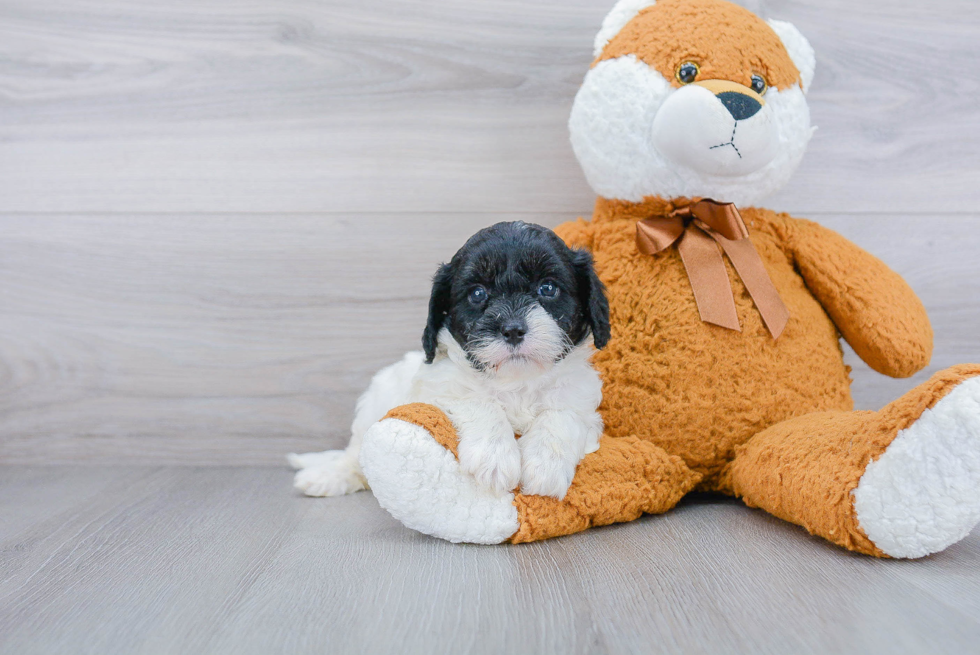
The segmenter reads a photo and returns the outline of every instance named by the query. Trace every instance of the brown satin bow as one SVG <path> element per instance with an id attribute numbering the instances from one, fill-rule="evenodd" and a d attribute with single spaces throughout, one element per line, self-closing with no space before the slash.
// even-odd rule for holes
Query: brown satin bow
<path id="1" fill-rule="evenodd" d="M 676 243 L 691 284 L 700 316 L 703 321 L 733 330 L 740 331 L 733 293 L 722 256 L 714 242 L 718 244 L 729 258 L 753 300 L 774 339 L 779 337 L 788 321 L 789 313 L 771 280 L 757 252 L 749 239 L 746 226 L 734 204 L 703 199 L 690 205 L 676 209 L 668 215 L 643 219 L 638 222 L 636 238 L 638 249 L 646 255 L 655 255 Z"/>

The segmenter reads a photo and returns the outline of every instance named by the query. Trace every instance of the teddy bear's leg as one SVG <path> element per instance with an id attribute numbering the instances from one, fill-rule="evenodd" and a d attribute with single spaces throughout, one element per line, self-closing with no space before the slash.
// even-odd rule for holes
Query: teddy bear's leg
<path id="1" fill-rule="evenodd" d="M 483 487 L 460 469 L 457 458 L 457 436 L 449 419 L 438 408 L 423 404 L 410 404 L 395 409 L 366 432 L 360 456 L 361 466 L 380 504 L 407 527 L 454 542 L 484 543 L 527 542 L 577 532 L 592 526 L 632 520 L 644 513 L 666 512 L 699 482 L 701 475 L 688 469 L 682 460 L 645 441 L 630 437 L 619 438 L 603 437 L 599 450 L 584 457 L 564 500 L 516 493 L 497 493 Z"/>
<path id="2" fill-rule="evenodd" d="M 514 500 L 521 528 L 509 539 L 513 543 L 530 542 L 581 531 L 590 527 L 634 520 L 643 514 L 656 514 L 668 511 L 701 480 L 702 475 L 689 469 L 680 457 L 670 455 L 654 444 L 634 437 L 614 437 L 604 436 L 597 451 L 585 456 L 576 469 L 575 476 L 564 499 L 517 494 Z"/>
<path id="3" fill-rule="evenodd" d="M 980 365 L 965 365 L 946 369 L 878 412 L 827 412 L 802 416 L 770 427 L 739 448 L 728 472 L 727 487 L 749 505 L 759 507 L 848 549 L 877 556 L 913 558 L 937 552 L 964 538 L 980 520 Z"/>

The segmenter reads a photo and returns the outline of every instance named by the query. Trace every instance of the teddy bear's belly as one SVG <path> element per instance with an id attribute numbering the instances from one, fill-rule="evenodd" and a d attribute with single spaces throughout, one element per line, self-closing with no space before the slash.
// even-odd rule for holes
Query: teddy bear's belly
<path id="1" fill-rule="evenodd" d="M 791 313 L 789 324 L 777 341 L 769 335 L 754 304 L 731 267 L 729 271 L 742 329 L 741 333 L 701 322 L 682 262 L 674 249 L 649 259 L 617 255 L 618 267 L 604 267 L 601 255 L 596 258 L 609 294 L 613 335 L 608 346 L 593 359 L 604 380 L 602 412 L 608 436 L 635 435 L 683 458 L 691 468 L 705 475 L 702 489 L 722 488 L 721 476 L 736 447 L 763 429 L 788 418 L 816 411 L 852 408 L 848 367 L 844 364 L 837 329 L 785 257 L 765 258 L 770 275 Z"/>

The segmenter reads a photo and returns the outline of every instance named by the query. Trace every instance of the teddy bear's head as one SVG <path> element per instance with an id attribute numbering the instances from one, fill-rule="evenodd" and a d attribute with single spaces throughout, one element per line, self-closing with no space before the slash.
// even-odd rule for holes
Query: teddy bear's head
<path id="1" fill-rule="evenodd" d="M 766 22 L 749 11 L 724 0 L 619 0 L 605 19 L 595 41 L 595 59 L 575 99 L 569 123 L 572 146 L 592 188 L 605 198 L 637 202 L 647 197 L 707 197 L 747 206 L 778 190 L 789 179 L 801 159 L 812 132 L 805 94 L 813 77 L 815 60 L 811 46 L 792 24 L 773 20 Z"/>

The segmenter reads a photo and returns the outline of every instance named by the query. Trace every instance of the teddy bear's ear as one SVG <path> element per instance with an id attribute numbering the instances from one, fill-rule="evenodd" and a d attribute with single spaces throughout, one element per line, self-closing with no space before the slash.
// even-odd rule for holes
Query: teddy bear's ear
<path id="1" fill-rule="evenodd" d="M 801 73 L 801 86 L 804 92 L 808 92 L 814 76 L 815 64 L 815 53 L 808 41 L 794 25 L 788 22 L 769 19 L 768 24 L 780 38 L 793 62 Z"/>
<path id="2" fill-rule="evenodd" d="M 601 28 L 594 40 L 594 57 L 598 57 L 604 48 L 613 37 L 643 9 L 654 5 L 656 0 L 619 0 L 604 19 Z"/>

